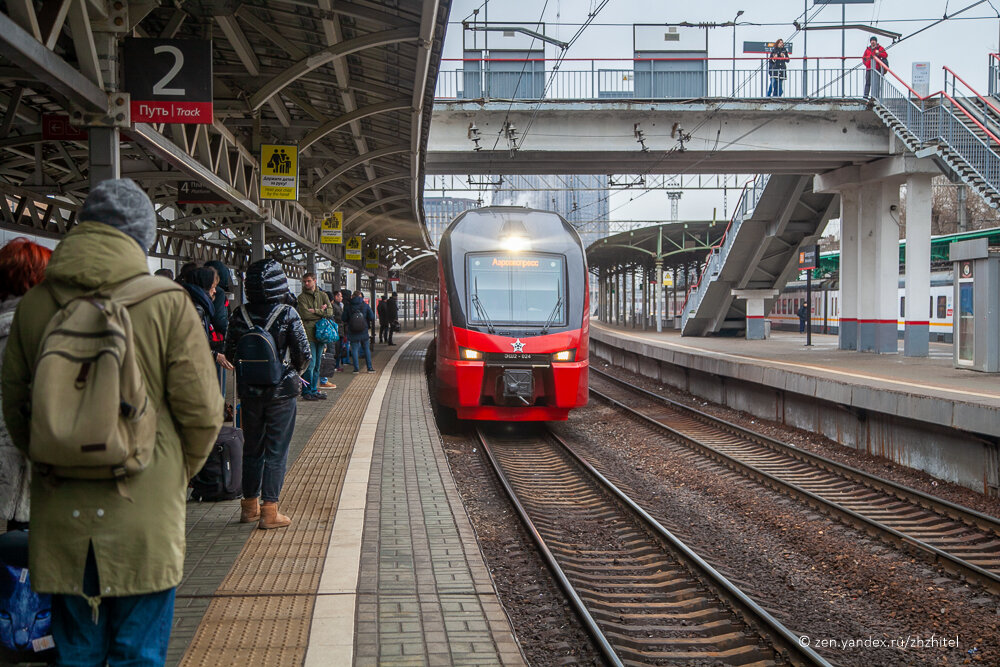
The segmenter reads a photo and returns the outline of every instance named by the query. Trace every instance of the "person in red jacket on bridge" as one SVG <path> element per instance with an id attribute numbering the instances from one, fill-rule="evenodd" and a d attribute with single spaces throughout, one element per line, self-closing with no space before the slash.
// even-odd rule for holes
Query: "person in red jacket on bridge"
<path id="1" fill-rule="evenodd" d="M 876 97 L 880 94 L 881 81 L 881 77 L 886 71 L 886 66 L 888 63 L 887 53 L 884 47 L 879 44 L 876 37 L 872 36 L 870 40 L 870 44 L 863 54 L 863 61 L 866 68 L 866 73 L 864 91 L 863 97 L 867 98 L 871 97 L 870 93 L 873 92 Z M 873 68 L 878 72 L 878 76 L 874 76 L 874 87 L 873 84 Z"/>

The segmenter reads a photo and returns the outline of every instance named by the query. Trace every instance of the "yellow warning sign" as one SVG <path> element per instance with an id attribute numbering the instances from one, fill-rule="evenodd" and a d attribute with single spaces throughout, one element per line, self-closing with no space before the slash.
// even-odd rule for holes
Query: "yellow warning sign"
<path id="1" fill-rule="evenodd" d="M 277 145 L 261 144 L 261 175 L 260 198 L 264 200 L 297 200 L 298 190 L 298 147 L 294 145 Z"/>
<path id="2" fill-rule="evenodd" d="M 358 261 L 362 259 L 362 254 L 361 250 L 362 246 L 362 240 L 360 236 L 353 236 L 348 239 L 346 246 L 346 254 L 345 258 L 348 260 Z"/>
<path id="3" fill-rule="evenodd" d="M 342 231 L 343 223 L 343 212 L 337 211 L 330 216 L 323 219 L 321 226 L 321 243 L 326 244 L 343 244 L 343 239 Z"/>
<path id="4" fill-rule="evenodd" d="M 666 287 L 672 287 L 674 283 L 671 274 L 667 273 L 663 273 L 663 285 Z"/>
<path id="5" fill-rule="evenodd" d="M 379 253 L 377 248 L 368 248 L 365 254 L 366 258 L 365 264 L 365 268 L 370 269 L 377 269 L 379 266 Z"/>

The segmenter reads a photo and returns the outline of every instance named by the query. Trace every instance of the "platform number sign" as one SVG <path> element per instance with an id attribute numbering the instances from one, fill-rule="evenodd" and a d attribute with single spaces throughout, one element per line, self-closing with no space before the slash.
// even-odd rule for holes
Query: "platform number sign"
<path id="1" fill-rule="evenodd" d="M 212 44 L 210 40 L 192 40 L 137 38 L 126 38 L 123 47 L 124 73 L 124 86 L 131 99 L 131 122 L 199 124 L 213 123 Z"/>

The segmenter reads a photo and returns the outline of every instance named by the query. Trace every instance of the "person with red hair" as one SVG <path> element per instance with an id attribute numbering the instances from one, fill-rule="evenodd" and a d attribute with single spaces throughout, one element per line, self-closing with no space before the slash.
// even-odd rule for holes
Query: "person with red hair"
<path id="1" fill-rule="evenodd" d="M 16 307 L 22 296 L 32 287 L 42 281 L 52 251 L 23 237 L 12 240 L 0 249 L 0 362 L 2 362 Z M 0 418 L 0 520 L 7 521 L 8 530 L 27 524 L 29 517 L 29 475 L 25 457 L 13 444 L 4 420 Z"/>

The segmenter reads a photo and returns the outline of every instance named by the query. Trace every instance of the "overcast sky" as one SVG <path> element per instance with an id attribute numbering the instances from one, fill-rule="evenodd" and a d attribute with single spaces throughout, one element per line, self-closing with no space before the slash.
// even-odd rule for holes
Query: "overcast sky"
<path id="1" fill-rule="evenodd" d="M 808 46 L 792 24 L 808 12 L 810 26 L 841 25 L 841 6 L 814 4 L 814 0 L 703 0 L 699 2 L 681 2 L 673 0 L 610 0 L 567 52 L 567 58 L 631 58 L 633 46 L 633 23 L 731 22 L 739 10 L 744 10 L 736 28 L 737 49 L 741 51 L 743 41 L 772 41 L 780 37 L 794 42 L 793 56 L 800 57 L 806 47 L 809 57 L 841 55 L 841 30 L 808 31 Z M 988 53 L 997 52 L 1000 33 L 1000 0 L 988 0 L 977 5 L 976 0 L 877 0 L 869 4 L 846 4 L 846 23 L 868 25 L 903 34 L 901 40 L 892 46 L 889 38 L 879 38 L 888 49 L 891 67 L 902 77 L 908 80 L 912 61 L 931 61 L 931 91 L 943 87 L 943 65 L 947 65 L 981 93 L 987 92 Z M 461 58 L 463 39 L 462 20 L 472 20 L 472 10 L 479 8 L 479 22 L 488 17 L 490 24 L 544 22 L 544 32 L 565 42 L 572 38 L 602 0 L 474 0 L 453 0 L 444 58 Z M 612 219 L 667 219 L 670 207 L 663 193 L 652 192 L 628 204 L 629 194 L 614 194 L 611 199 Z M 711 219 L 714 207 L 721 218 L 723 211 L 723 192 L 687 192 L 680 202 L 680 219 Z M 733 28 L 708 29 L 709 58 L 730 58 L 733 46 Z M 861 56 L 870 35 L 856 29 L 846 32 L 846 55 Z M 546 56 L 554 59 L 558 50 L 546 46 Z M 728 205 L 730 213 L 736 196 L 729 192 Z M 937 24 L 946 13 L 951 18 Z M 446 62 L 442 69 L 455 68 Z M 455 196 L 470 196 L 456 191 Z"/>

